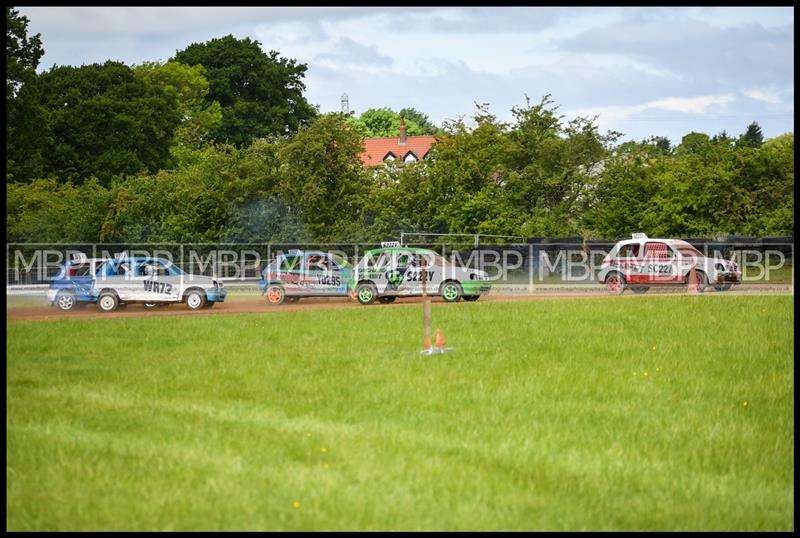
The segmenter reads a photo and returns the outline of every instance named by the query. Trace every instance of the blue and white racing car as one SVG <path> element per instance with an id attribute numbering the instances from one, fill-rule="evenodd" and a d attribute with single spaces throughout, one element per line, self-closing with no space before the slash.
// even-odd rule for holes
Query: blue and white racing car
<path id="1" fill-rule="evenodd" d="M 268 303 L 276 305 L 285 302 L 296 302 L 302 297 L 344 297 L 348 295 L 348 283 L 352 275 L 352 266 L 343 258 L 330 252 L 293 250 L 279 255 L 263 270 L 259 284 L 259 290 L 266 296 Z"/>
<path id="2" fill-rule="evenodd" d="M 131 303 L 138 303 L 149 307 L 164 306 L 174 303 L 183 303 L 191 310 L 211 307 L 217 302 L 223 302 L 227 294 L 222 282 L 211 277 L 188 274 L 167 260 L 155 257 L 131 257 L 119 256 L 112 259 L 85 259 L 67 263 L 56 277 L 52 279 L 47 294 L 49 301 L 63 310 L 70 310 L 79 305 L 95 302 L 100 311 L 109 312 Z"/>

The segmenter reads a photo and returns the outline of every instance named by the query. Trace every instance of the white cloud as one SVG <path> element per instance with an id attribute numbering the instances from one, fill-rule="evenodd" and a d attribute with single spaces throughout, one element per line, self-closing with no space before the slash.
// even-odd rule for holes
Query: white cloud
<path id="1" fill-rule="evenodd" d="M 689 114 L 705 114 L 709 108 L 726 105 L 736 100 L 733 94 L 722 94 L 691 97 L 670 97 L 647 102 L 639 105 L 625 106 L 592 107 L 574 110 L 574 114 L 580 116 L 592 116 L 597 115 L 601 119 L 607 121 L 620 121 L 649 110 L 659 110 Z"/>
<path id="2" fill-rule="evenodd" d="M 752 99 L 765 102 L 771 104 L 781 104 L 781 99 L 779 94 L 775 92 L 770 92 L 762 90 L 756 89 L 752 89 L 741 92 L 746 96 Z"/>

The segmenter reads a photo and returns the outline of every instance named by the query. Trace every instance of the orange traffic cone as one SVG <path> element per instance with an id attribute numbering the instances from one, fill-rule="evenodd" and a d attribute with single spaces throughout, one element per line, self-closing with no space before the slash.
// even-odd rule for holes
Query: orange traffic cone
<path id="1" fill-rule="evenodd" d="M 698 282 L 695 268 L 696 264 L 693 264 L 691 267 L 688 280 L 687 292 L 690 294 L 699 294 L 698 286 Z"/>
<path id="2" fill-rule="evenodd" d="M 426 335 L 424 339 L 424 349 L 426 350 L 430 350 L 431 348 L 431 340 L 429 335 Z"/>
<path id="3" fill-rule="evenodd" d="M 445 340 L 440 330 L 438 329 L 436 330 L 435 341 L 435 346 L 438 348 L 444 348 L 445 344 Z"/>

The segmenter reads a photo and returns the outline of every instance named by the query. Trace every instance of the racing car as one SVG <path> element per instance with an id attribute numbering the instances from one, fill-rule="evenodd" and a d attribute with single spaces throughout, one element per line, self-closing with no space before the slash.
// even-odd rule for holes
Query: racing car
<path id="1" fill-rule="evenodd" d="M 302 297 L 346 297 L 348 293 L 348 284 L 352 274 L 352 266 L 343 258 L 333 253 L 314 251 L 291 250 L 287 253 L 278 255 L 263 271 L 259 283 L 259 289 L 266 297 L 269 304 L 277 305 L 285 302 L 296 302 Z"/>
<path id="2" fill-rule="evenodd" d="M 80 256 L 74 258 L 61 267 L 59 273 L 52 278 L 46 294 L 48 300 L 52 306 L 56 306 L 63 311 L 68 311 L 97 301 L 98 293 L 92 284 L 99 269 L 108 259 L 102 258 L 88 258 Z"/>
<path id="3" fill-rule="evenodd" d="M 376 300 L 381 303 L 391 303 L 398 297 L 421 296 L 422 292 L 423 270 L 427 294 L 440 295 L 447 302 L 455 302 L 463 298 L 466 301 L 476 301 L 481 295 L 490 292 L 490 284 L 488 276 L 484 271 L 461 267 L 448 263 L 443 257 L 432 250 L 420 248 L 402 247 L 396 242 L 385 242 L 381 248 L 367 251 L 356 266 L 348 287 L 362 305 L 372 304 Z"/>
<path id="4" fill-rule="evenodd" d="M 704 291 L 710 286 L 719 291 L 728 291 L 734 284 L 741 283 L 741 274 L 735 262 L 721 259 L 708 258 L 686 241 L 674 239 L 648 238 L 644 233 L 635 233 L 631 239 L 617 242 L 603 260 L 597 280 L 604 284 L 610 294 L 622 294 L 628 287 L 635 293 L 644 293 L 652 286 L 688 284 L 692 266 L 695 267 L 698 291 Z"/>
<path id="5" fill-rule="evenodd" d="M 167 305 L 173 303 L 183 303 L 191 310 L 211 307 L 217 302 L 224 302 L 227 293 L 222 282 L 210 277 L 188 274 L 167 260 L 155 257 L 131 257 L 119 256 L 105 262 L 99 269 L 92 284 L 97 296 L 97 307 L 104 312 L 112 312 L 120 306 L 132 303 L 141 303 L 147 306 Z"/>

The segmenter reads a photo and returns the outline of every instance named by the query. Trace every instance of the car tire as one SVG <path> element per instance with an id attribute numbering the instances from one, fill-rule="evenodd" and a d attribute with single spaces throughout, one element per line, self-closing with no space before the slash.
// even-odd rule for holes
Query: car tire
<path id="1" fill-rule="evenodd" d="M 188 291 L 185 295 L 185 304 L 189 310 L 198 310 L 204 307 L 206 303 L 206 298 L 204 292 L 196 289 Z"/>
<path id="2" fill-rule="evenodd" d="M 272 305 L 279 305 L 283 303 L 285 298 L 285 290 L 280 286 L 272 285 L 268 286 L 265 293 L 268 303 Z"/>
<path id="3" fill-rule="evenodd" d="M 108 313 L 116 310 L 119 306 L 119 300 L 116 294 L 108 292 L 104 292 L 100 294 L 97 302 L 97 306 L 100 311 Z"/>
<path id="4" fill-rule="evenodd" d="M 700 271 L 696 271 L 697 280 L 698 284 L 698 292 L 703 293 L 708 287 L 708 279 L 704 272 Z"/>
<path id="5" fill-rule="evenodd" d="M 357 300 L 363 305 L 369 305 L 373 303 L 376 299 L 377 295 L 377 288 L 373 283 L 369 282 L 363 282 L 358 284 L 356 291 Z"/>
<path id="6" fill-rule="evenodd" d="M 696 270 L 697 288 L 697 292 L 700 293 L 704 292 L 708 286 L 708 280 L 704 272 Z M 685 284 L 688 286 L 690 280 L 691 272 L 688 272 L 685 279 Z"/>
<path id="7" fill-rule="evenodd" d="M 637 294 L 641 294 L 645 293 L 650 289 L 649 286 L 630 286 L 630 288 L 633 292 Z"/>
<path id="8" fill-rule="evenodd" d="M 286 297 L 285 299 L 287 303 L 297 303 L 300 299 L 300 297 Z"/>
<path id="9" fill-rule="evenodd" d="M 205 305 L 204 304 L 204 308 L 209 309 L 213 307 L 216 303 L 215 301 L 207 301 Z"/>
<path id="10" fill-rule="evenodd" d="M 609 294 L 614 295 L 620 295 L 625 292 L 626 285 L 626 281 L 623 275 L 615 271 L 608 274 L 605 281 L 606 289 Z"/>
<path id="11" fill-rule="evenodd" d="M 144 308 L 149 309 L 156 308 L 158 305 L 158 303 L 144 303 L 143 306 Z"/>
<path id="12" fill-rule="evenodd" d="M 441 295 L 444 300 L 451 303 L 456 302 L 461 298 L 462 294 L 462 287 L 458 282 L 454 281 L 447 281 L 442 284 L 441 291 Z"/>
<path id="13" fill-rule="evenodd" d="M 732 284 L 730 283 L 727 283 L 723 284 L 715 285 L 715 290 L 721 292 L 730 290 L 732 288 Z"/>
<path id="14" fill-rule="evenodd" d="M 384 304 L 389 304 L 393 303 L 396 299 L 396 297 L 394 296 L 387 296 L 383 297 L 380 297 L 378 300 L 379 303 Z"/>
<path id="15" fill-rule="evenodd" d="M 63 291 L 58 293 L 55 299 L 54 303 L 60 310 L 65 311 L 69 311 L 75 309 L 77 306 L 77 302 L 76 298 L 74 294 L 70 292 L 65 292 Z"/>
<path id="16" fill-rule="evenodd" d="M 472 302 L 477 301 L 480 297 L 480 295 L 465 295 L 462 297 L 465 301 Z"/>

